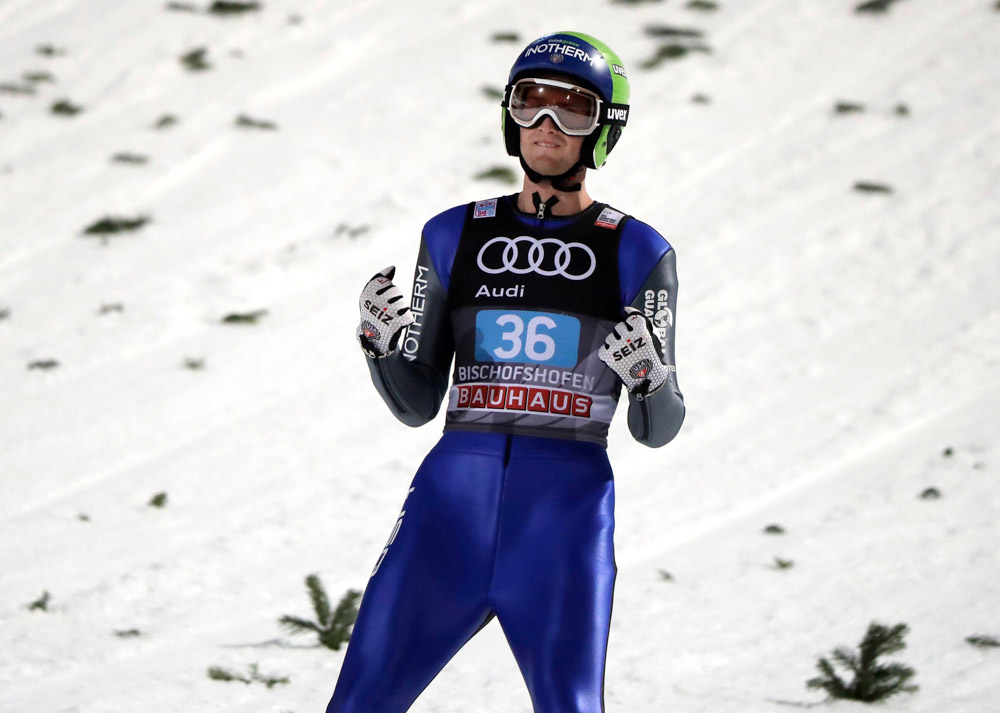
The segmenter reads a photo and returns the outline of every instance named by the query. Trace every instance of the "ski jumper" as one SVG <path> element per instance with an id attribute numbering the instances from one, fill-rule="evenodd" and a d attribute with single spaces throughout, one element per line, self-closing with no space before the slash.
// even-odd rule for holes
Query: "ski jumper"
<path id="1" fill-rule="evenodd" d="M 447 397 L 445 432 L 416 473 L 394 528 L 369 580 L 328 713 L 403 713 L 463 644 L 494 617 L 498 619 L 528 688 L 535 713 L 603 712 L 603 681 L 615 575 L 613 475 L 605 452 L 608 429 L 622 384 L 596 353 L 629 304 L 646 313 L 661 341 L 663 362 L 671 367 L 668 382 L 647 397 L 629 395 L 628 428 L 638 441 L 656 448 L 672 439 L 683 421 L 684 405 L 672 366 L 677 283 L 673 248 L 649 226 L 598 202 L 573 217 L 547 217 L 519 212 L 514 195 L 453 208 L 427 222 L 422 237 L 410 305 L 416 320 L 390 356 L 367 359 L 374 384 L 395 416 L 410 426 L 432 420 Z"/>

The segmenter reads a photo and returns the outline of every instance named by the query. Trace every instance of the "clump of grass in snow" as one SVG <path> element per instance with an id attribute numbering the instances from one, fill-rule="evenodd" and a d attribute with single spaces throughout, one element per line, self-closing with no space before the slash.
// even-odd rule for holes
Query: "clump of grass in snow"
<path id="1" fill-rule="evenodd" d="M 910 110 L 907 104 L 901 103 L 895 106 L 894 111 L 895 115 L 901 117 L 908 117 L 910 114 Z"/>
<path id="2" fill-rule="evenodd" d="M 640 63 L 640 67 L 644 69 L 652 69 L 669 60 L 679 59 L 691 52 L 698 52 L 711 53 L 711 49 L 701 41 L 704 36 L 704 31 L 694 28 L 682 28 L 666 25 L 649 25 L 644 28 L 644 32 L 647 36 L 664 40 L 660 45 L 653 56 Z"/>
<path id="3" fill-rule="evenodd" d="M 196 371 L 204 370 L 205 366 L 205 358 L 186 357 L 182 363 L 183 367 L 189 370 Z"/>
<path id="4" fill-rule="evenodd" d="M 152 497 L 148 503 L 149 507 L 163 508 L 167 505 L 168 496 L 166 492 L 161 492 L 156 494 Z"/>
<path id="5" fill-rule="evenodd" d="M 32 370 L 49 371 L 57 368 L 60 364 L 58 360 L 54 359 L 40 359 L 29 362 L 27 369 Z"/>
<path id="6" fill-rule="evenodd" d="M 498 88 L 493 86 L 483 86 L 481 89 L 482 93 L 487 99 L 499 101 L 503 99 L 504 91 Z"/>
<path id="7" fill-rule="evenodd" d="M 145 155 L 126 152 L 121 152 L 112 156 L 112 162 L 134 165 L 140 165 L 148 163 L 149 157 Z"/>
<path id="8" fill-rule="evenodd" d="M 890 8 L 897 0 L 868 0 L 857 5 L 854 9 L 855 14 L 886 14 Z"/>
<path id="9" fill-rule="evenodd" d="M 219 16 L 229 16 L 240 15 L 249 12 L 259 11 L 261 8 L 261 4 L 252 0 L 243 1 L 227 0 L 215 0 L 207 10 L 208 13 Z"/>
<path id="10" fill-rule="evenodd" d="M 42 70 L 25 72 L 22 76 L 23 80 L 31 84 L 50 83 L 55 83 L 55 78 L 50 72 Z"/>
<path id="11" fill-rule="evenodd" d="M 246 115 L 239 115 L 235 121 L 236 127 L 263 130 L 277 130 L 278 126 L 275 122 L 265 120 L 255 119 Z"/>
<path id="12" fill-rule="evenodd" d="M 661 0 L 611 0 L 612 4 L 636 5 L 641 4 L 653 2 L 661 2 Z"/>
<path id="13" fill-rule="evenodd" d="M 983 635 L 975 635 L 973 636 L 966 637 L 966 642 L 974 646 L 981 648 L 1000 648 L 1000 640 L 993 636 Z"/>
<path id="14" fill-rule="evenodd" d="M 196 13 L 198 12 L 198 8 L 194 3 L 180 2 L 168 2 L 165 8 L 169 11 Z"/>
<path id="15" fill-rule="evenodd" d="M 516 32 L 511 32 L 499 31 L 491 34 L 490 41 L 494 43 L 517 43 L 520 39 L 520 35 Z"/>
<path id="16" fill-rule="evenodd" d="M 191 72 L 195 72 L 206 71 L 210 69 L 211 65 L 207 58 L 208 49 L 204 47 L 200 47 L 189 51 L 180 57 L 179 61 L 185 69 Z"/>
<path id="17" fill-rule="evenodd" d="M 834 107 L 834 114 L 841 115 L 859 113 L 863 113 L 865 110 L 865 105 L 856 102 L 838 101 Z"/>
<path id="18" fill-rule="evenodd" d="M 0 307 L 0 321 L 2 321 L 9 318 L 11 313 L 9 308 L 4 307 Z"/>
<path id="19" fill-rule="evenodd" d="M 62 48 L 60 48 L 53 45 L 44 44 L 36 46 L 35 50 L 37 54 L 49 58 L 64 56 L 67 52 Z"/>
<path id="20" fill-rule="evenodd" d="M 42 595 L 37 599 L 26 606 L 31 611 L 48 611 L 48 607 L 52 597 L 48 591 L 44 591 Z"/>
<path id="21" fill-rule="evenodd" d="M 705 12 L 713 12 L 719 9 L 719 5 L 715 2 L 708 0 L 690 0 L 686 6 L 688 9 Z"/>
<path id="22" fill-rule="evenodd" d="M 509 184 L 517 184 L 517 176 L 513 170 L 508 167 L 502 166 L 494 166 L 479 173 L 474 176 L 474 180 L 495 180 Z"/>
<path id="23" fill-rule="evenodd" d="M 772 534 L 776 535 L 785 534 L 785 531 L 783 527 L 777 524 L 771 524 L 764 528 L 764 534 Z"/>
<path id="24" fill-rule="evenodd" d="M 276 685 L 283 684 L 287 684 L 291 681 L 288 676 L 279 677 L 271 675 L 263 675 L 259 673 L 258 665 L 255 663 L 250 665 L 248 675 L 242 675 L 222 668 L 218 666 L 213 666 L 208 669 L 208 677 L 213 680 L 226 682 L 237 681 L 242 682 L 248 685 L 254 682 L 260 682 L 265 684 L 267 688 L 271 688 Z"/>
<path id="25" fill-rule="evenodd" d="M 371 226 L 365 225 L 361 225 L 353 226 L 346 223 L 342 223 L 337 226 L 334 233 L 334 237 L 340 237 L 345 235 L 349 238 L 354 239 L 369 232 Z"/>
<path id="26" fill-rule="evenodd" d="M 61 99 L 53 103 L 51 107 L 51 113 L 62 116 L 75 116 L 83 111 L 83 107 L 79 105 L 73 104 L 69 99 Z"/>
<path id="27" fill-rule="evenodd" d="M 696 28 L 683 28 L 667 25 L 647 25 L 644 29 L 644 34 L 650 37 L 657 38 L 675 38 L 700 39 L 704 37 L 704 32 Z"/>
<path id="28" fill-rule="evenodd" d="M 885 184 L 867 181 L 858 181 L 853 185 L 853 190 L 864 193 L 887 194 L 892 194 L 893 190 L 891 186 Z"/>
<path id="29" fill-rule="evenodd" d="M 347 590 L 335 609 L 331 609 L 330 601 L 317 574 L 307 576 L 305 582 L 317 621 L 313 621 L 293 616 L 283 616 L 278 622 L 293 634 L 312 632 L 318 635 L 320 644 L 333 650 L 338 650 L 340 646 L 348 641 L 357 616 L 361 592 L 351 589 Z"/>
<path id="30" fill-rule="evenodd" d="M 0 85 L 0 94 L 6 94 L 18 96 L 34 96 L 36 92 L 33 86 L 26 84 L 19 84 L 11 82 L 2 82 Z"/>
<path id="31" fill-rule="evenodd" d="M 934 487 L 930 487 L 921 492 L 920 498 L 926 500 L 936 500 L 942 497 L 940 490 Z"/>
<path id="32" fill-rule="evenodd" d="M 816 665 L 821 675 L 807 681 L 807 688 L 825 690 L 831 698 L 856 700 L 866 702 L 883 701 L 897 694 L 917 691 L 918 687 L 909 683 L 915 674 L 913 668 L 897 663 L 883 664 L 879 658 L 905 649 L 904 637 L 908 629 L 907 625 L 901 623 L 890 628 L 872 621 L 856 653 L 845 647 L 835 649 L 831 655 L 831 660 L 821 656 Z M 835 663 L 854 675 L 850 681 L 846 681 L 836 672 Z"/>
<path id="33" fill-rule="evenodd" d="M 154 125 L 154 129 L 160 130 L 170 128 L 179 123 L 179 118 L 172 114 L 164 114 L 158 118 Z"/>
<path id="34" fill-rule="evenodd" d="M 792 568 L 794 565 L 794 561 L 784 559 L 779 557 L 775 557 L 773 561 L 773 568 L 779 570 L 784 570 Z"/>
<path id="35" fill-rule="evenodd" d="M 228 314 L 221 319 L 222 323 L 227 324 L 257 324 L 261 318 L 267 315 L 268 311 L 265 309 L 260 309 L 251 312 L 233 313 Z"/>
<path id="36" fill-rule="evenodd" d="M 114 636 L 121 638 L 133 638 L 140 637 L 142 634 L 140 630 L 136 629 L 130 629 L 126 630 L 116 630 L 113 632 Z"/>
<path id="37" fill-rule="evenodd" d="M 640 68 L 647 70 L 653 69 L 667 61 L 683 58 L 688 54 L 692 52 L 700 52 L 711 54 L 711 50 L 708 46 L 702 45 L 688 45 L 682 44 L 671 43 L 661 45 L 657 50 L 654 55 L 640 63 Z"/>
<path id="38" fill-rule="evenodd" d="M 84 231 L 84 235 L 95 235 L 105 237 L 120 233 L 133 232 L 143 227 L 151 219 L 147 216 L 139 216 L 132 218 L 127 218 L 110 216 L 106 216 L 87 227 Z"/>

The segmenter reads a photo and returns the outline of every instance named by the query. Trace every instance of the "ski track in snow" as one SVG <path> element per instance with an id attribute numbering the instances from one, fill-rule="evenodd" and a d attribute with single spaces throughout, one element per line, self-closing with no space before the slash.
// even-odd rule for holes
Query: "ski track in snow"
<path id="1" fill-rule="evenodd" d="M 884 703 L 885 711 L 987 713 L 1000 693 L 1000 656 L 964 643 L 969 634 L 1000 635 L 995 613 L 1000 605 L 1000 489 L 994 477 L 1000 455 L 1000 203 L 996 200 L 1000 65 L 994 60 L 998 14 L 986 0 L 897 2 L 883 17 L 855 16 L 854 2 L 724 1 L 715 13 L 692 12 L 682 4 L 533 3 L 266 2 L 261 12 L 227 20 L 165 9 L 162 3 L 0 0 L 0 82 L 22 83 L 25 71 L 51 71 L 32 97 L 0 92 L 0 312 L 0 529 L 0 712 L 100 713 L 229 710 L 253 713 L 323 710 L 343 657 L 280 631 L 278 616 L 309 614 L 303 578 L 319 572 L 332 598 L 364 584 L 422 456 L 436 439 L 442 420 L 415 431 L 394 422 L 378 400 L 353 340 L 357 289 L 371 273 L 390 262 L 409 275 L 422 222 L 449 206 L 517 189 L 470 178 L 488 166 L 517 164 L 503 155 L 496 104 L 482 88 L 502 88 L 513 54 L 533 36 L 570 27 L 601 36 L 630 66 L 635 113 L 608 167 L 590 176 L 590 192 L 659 228 L 679 252 L 678 371 L 690 412 L 676 442 L 654 451 L 631 442 L 620 413 L 609 446 L 617 477 L 617 584 L 606 693 L 608 711 L 780 712 L 822 700 L 804 687 L 820 654 L 858 641 L 870 620 L 910 624 L 909 647 L 895 657 L 916 668 L 920 692 Z M 529 712 L 529 701 L 499 626 L 492 624 L 470 642 L 413 706 L 414 713 Z M 642 71 L 658 42 L 642 33 L 652 23 L 704 29 L 711 51 Z M 152 216 L 143 231 L 103 242 L 81 237 L 83 227 L 108 214 Z M 208 680 L 213 664 L 244 674 L 252 663 L 292 683 L 269 688 Z M 204 45 L 213 69 L 188 74 L 177 58 Z M 256 326 L 223 326 L 223 314 L 268 309 Z M 861 195 L 850 188 L 859 179 L 891 184 L 892 195 Z M 277 131 L 238 130 L 240 114 L 276 122 Z M 84 105 L 72 120 L 48 112 L 59 97 Z M 114 165 L 109 157 L 124 150 L 149 156 L 144 166 Z M 860 115 L 834 116 L 837 100 L 864 103 Z M 52 594 L 49 612 L 27 610 L 44 590 Z M 181 120 L 167 131 L 151 128 L 167 112 Z M 43 357 L 59 359 L 53 371 L 26 368 Z M 517 43 L 490 42 L 492 32 L 513 32 Z M 48 59 L 35 52 L 44 43 L 66 51 Z M 169 494 L 165 509 L 146 504 L 157 491 Z M 939 501 L 919 497 L 929 486 L 941 489 Z"/>

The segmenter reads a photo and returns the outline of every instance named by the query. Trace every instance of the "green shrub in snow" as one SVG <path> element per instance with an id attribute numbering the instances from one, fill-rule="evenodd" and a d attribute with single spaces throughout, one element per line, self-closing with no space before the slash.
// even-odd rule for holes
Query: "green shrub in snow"
<path id="1" fill-rule="evenodd" d="M 134 165 L 139 165 L 146 164 L 150 158 L 145 155 L 128 152 L 121 152 L 112 156 L 112 162 Z"/>
<path id="2" fill-rule="evenodd" d="M 208 677 L 213 680 L 226 682 L 237 681 L 242 682 L 248 685 L 254 682 L 260 682 L 265 684 L 267 688 L 271 688 L 276 685 L 281 684 L 287 684 L 291 681 L 288 676 L 282 677 L 263 675 L 259 672 L 258 665 L 255 663 L 250 665 L 249 670 L 247 675 L 238 674 L 218 666 L 213 666 L 208 669 Z"/>
<path id="3" fill-rule="evenodd" d="M 42 56 L 50 58 L 62 56 L 66 54 L 66 50 L 50 45 L 47 44 L 43 45 L 38 45 L 35 49 L 36 53 Z"/>
<path id="4" fill-rule="evenodd" d="M 834 113 L 840 115 L 857 113 L 861 113 L 865 111 L 865 107 L 862 103 L 843 101 L 838 101 L 834 107 Z"/>
<path id="5" fill-rule="evenodd" d="M 791 569 L 794 565 L 794 561 L 784 559 L 779 557 L 775 557 L 773 561 L 773 565 L 774 569 L 781 570 Z"/>
<path id="6" fill-rule="evenodd" d="M 520 38 L 519 34 L 516 32 L 507 32 L 499 31 L 493 33 L 490 37 L 490 41 L 494 43 L 515 43 L 519 42 Z"/>
<path id="7" fill-rule="evenodd" d="M 51 600 L 51 596 L 48 591 L 44 591 L 42 595 L 36 600 L 28 605 L 28 609 L 31 611 L 48 611 L 48 606 Z"/>
<path id="8" fill-rule="evenodd" d="M 246 115 L 239 115 L 235 121 L 235 126 L 242 128 L 265 130 L 277 130 L 278 127 L 276 123 L 271 121 L 265 120 L 255 119 Z"/>
<path id="9" fill-rule="evenodd" d="M 249 12 L 257 11 L 261 9 L 261 3 L 250 0 L 243 1 L 227 0 L 215 0 L 207 10 L 208 13 L 219 16 L 227 16 L 240 15 Z"/>
<path id="10" fill-rule="evenodd" d="M 222 318 L 222 323 L 227 324 L 257 324 L 261 318 L 267 315 L 267 309 L 261 309 L 248 312 L 236 312 L 228 314 Z"/>
<path id="11" fill-rule="evenodd" d="M 172 127 L 179 123 L 179 119 L 175 115 L 169 114 L 164 114 L 158 118 L 154 125 L 154 128 L 160 130 Z"/>
<path id="12" fill-rule="evenodd" d="M 70 100 L 62 99 L 53 103 L 50 110 L 54 114 L 62 116 L 75 116 L 83 111 L 83 107 L 79 105 L 73 104 Z"/>
<path id="13" fill-rule="evenodd" d="M 505 166 L 494 166 L 479 173 L 474 176 L 474 180 L 494 180 L 513 185 L 517 183 L 517 176 L 513 170 Z"/>
<path id="14" fill-rule="evenodd" d="M 854 10 L 855 14 L 886 14 L 890 8 L 898 0 L 868 0 L 856 6 Z"/>
<path id="15" fill-rule="evenodd" d="M 180 57 L 180 62 L 185 69 L 192 72 L 206 71 L 212 67 L 207 58 L 208 49 L 204 47 L 200 47 L 189 51 Z"/>
<path id="16" fill-rule="evenodd" d="M 966 637 L 966 642 L 974 646 L 981 648 L 996 648 L 1000 647 L 1000 640 L 993 636 L 979 635 Z"/>
<path id="17" fill-rule="evenodd" d="M 885 194 L 892 194 L 893 190 L 892 187 L 886 184 L 868 181 L 858 181 L 853 185 L 853 190 L 864 193 Z"/>
<path id="18" fill-rule="evenodd" d="M 131 232 L 135 231 L 143 227 L 150 219 L 146 216 L 140 216 L 133 218 L 124 218 L 120 217 L 106 216 L 87 227 L 84 231 L 84 235 L 93 235 L 105 237 L 118 233 Z"/>
<path id="19" fill-rule="evenodd" d="M 320 644 L 333 650 L 338 650 L 340 646 L 348 641 L 358 613 L 358 607 L 361 597 L 361 592 L 351 589 L 347 590 L 335 609 L 331 609 L 329 598 L 318 576 L 314 574 L 308 576 L 305 581 L 307 589 L 316 617 L 316 621 L 285 615 L 278 622 L 291 633 L 296 634 L 311 632 L 318 635 Z"/>
<path id="20" fill-rule="evenodd" d="M 838 648 L 832 652 L 830 659 L 821 656 L 816 665 L 821 675 L 807 681 L 807 688 L 823 689 L 833 698 L 854 700 L 871 703 L 885 700 L 900 693 L 917 691 L 919 687 L 909 683 L 915 674 L 913 668 L 897 663 L 882 663 L 879 658 L 905 649 L 904 637 L 909 628 L 904 624 L 888 627 L 872 621 L 856 652 L 844 647 Z M 841 677 L 836 670 L 837 664 L 852 676 L 849 681 Z"/>

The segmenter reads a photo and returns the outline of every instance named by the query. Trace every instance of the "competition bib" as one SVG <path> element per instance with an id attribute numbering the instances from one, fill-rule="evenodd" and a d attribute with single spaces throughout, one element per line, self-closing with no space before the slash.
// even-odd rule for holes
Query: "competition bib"
<path id="1" fill-rule="evenodd" d="M 619 233 L 626 216 L 602 204 L 595 204 L 574 219 L 553 219 L 545 223 L 560 227 L 534 228 L 517 219 L 505 198 L 470 205 L 452 270 L 448 296 L 456 350 L 453 382 L 449 396 L 446 429 L 483 430 L 604 442 L 618 399 L 621 384 L 596 355 L 606 336 L 622 316 L 618 263 Z"/>

